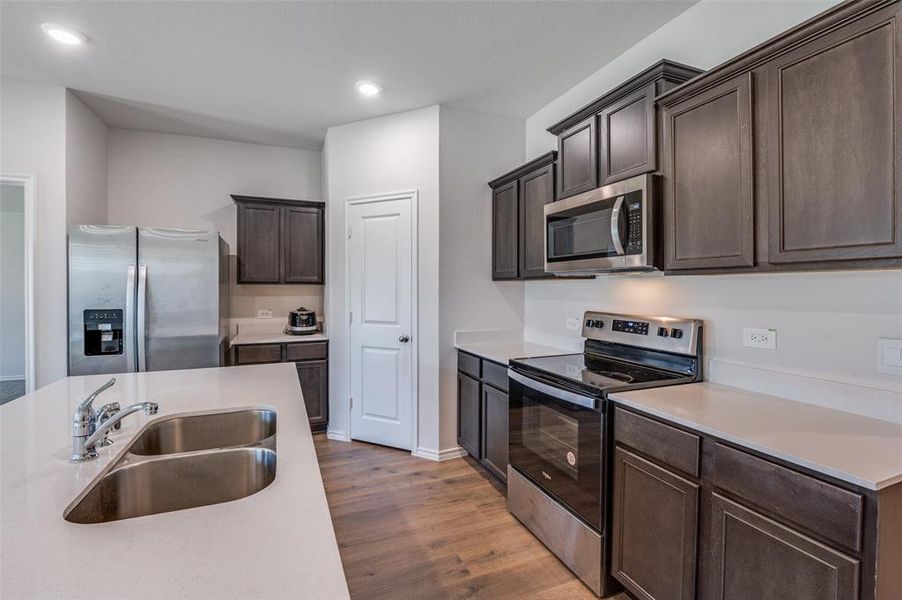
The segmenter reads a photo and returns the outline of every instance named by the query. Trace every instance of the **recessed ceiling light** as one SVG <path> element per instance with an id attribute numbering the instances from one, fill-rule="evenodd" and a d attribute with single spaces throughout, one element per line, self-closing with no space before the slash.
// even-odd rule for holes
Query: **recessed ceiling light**
<path id="1" fill-rule="evenodd" d="M 358 92 L 362 95 L 367 96 L 374 96 L 380 93 L 382 89 L 381 86 L 374 82 L 368 81 L 358 81 L 356 84 L 356 88 Z"/>
<path id="2" fill-rule="evenodd" d="M 68 45 L 78 45 L 83 44 L 86 40 L 85 35 L 73 29 L 52 23 L 44 23 L 40 26 L 44 32 L 58 42 Z"/>

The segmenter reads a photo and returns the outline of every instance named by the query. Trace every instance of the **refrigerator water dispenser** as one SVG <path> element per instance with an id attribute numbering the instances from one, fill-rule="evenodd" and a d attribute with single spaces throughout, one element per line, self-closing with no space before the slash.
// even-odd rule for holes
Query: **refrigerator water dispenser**
<path id="1" fill-rule="evenodd" d="M 92 356 L 116 354 L 123 354 L 123 309 L 89 309 L 84 311 L 84 356 Z"/>

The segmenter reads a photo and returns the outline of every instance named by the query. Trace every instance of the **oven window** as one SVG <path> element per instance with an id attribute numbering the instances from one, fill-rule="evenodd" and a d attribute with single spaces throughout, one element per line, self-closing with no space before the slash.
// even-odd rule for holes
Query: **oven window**
<path id="1" fill-rule="evenodd" d="M 597 258 L 617 255 L 611 231 L 611 221 L 613 212 L 614 198 L 592 203 L 548 216 L 546 224 L 547 232 L 547 255 L 549 262 L 580 258 Z"/>
<path id="2" fill-rule="evenodd" d="M 555 466 L 574 480 L 578 478 L 579 450 L 579 422 L 574 418 L 560 413 L 544 405 L 530 405 L 523 408 L 523 443 L 526 448 L 542 459 Z"/>

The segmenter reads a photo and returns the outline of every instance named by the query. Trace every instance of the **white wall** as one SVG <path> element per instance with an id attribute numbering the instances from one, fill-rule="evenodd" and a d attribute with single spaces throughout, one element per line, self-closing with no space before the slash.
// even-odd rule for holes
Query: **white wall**
<path id="1" fill-rule="evenodd" d="M 66 182 L 67 224 L 106 224 L 108 216 L 108 129 L 105 123 L 67 89 L 66 94 L 66 154 L 65 158 Z"/>
<path id="2" fill-rule="evenodd" d="M 67 376 L 66 259 L 66 174 L 65 169 L 66 137 L 66 91 L 62 87 L 33 84 L 2 78 L 0 82 L 0 172 L 7 174 L 29 174 L 35 177 L 35 209 L 36 231 L 34 264 L 35 276 L 35 344 L 36 388 Z"/>
<path id="3" fill-rule="evenodd" d="M 876 373 L 877 337 L 902 337 L 902 271 L 863 271 L 793 274 L 697 276 L 603 276 L 589 282 L 527 282 L 525 293 L 526 336 L 531 340 L 578 348 L 578 333 L 565 330 L 565 318 L 592 309 L 705 318 L 709 379 L 811 402 L 902 422 L 902 379 Z M 825 9 L 831 2 L 719 2 L 703 0 L 526 120 L 526 152 L 528 158 L 553 148 L 556 141 L 544 128 L 663 57 L 708 69 Z M 742 327 L 768 327 L 778 329 L 776 351 L 745 348 L 741 343 Z"/>
<path id="4" fill-rule="evenodd" d="M 523 283 L 514 281 L 498 282 L 491 281 L 492 246 L 492 214 L 491 191 L 486 182 L 524 163 L 524 133 L 523 120 L 452 108 L 442 105 L 440 109 L 440 297 L 439 301 L 440 321 L 439 341 L 440 357 L 440 447 L 444 450 L 456 448 L 457 401 L 456 384 L 457 363 L 453 340 L 455 330 L 480 330 L 523 329 Z"/>
<path id="5" fill-rule="evenodd" d="M 427 108 L 330 128 L 327 133 L 323 150 L 324 182 L 327 200 L 327 269 L 326 312 L 332 315 L 346 315 L 344 280 L 344 201 L 350 197 L 411 190 L 418 190 L 418 360 L 419 398 L 418 445 L 428 453 L 439 451 L 438 357 L 439 298 L 439 107 Z M 349 433 L 348 379 L 348 328 L 344 318 L 334 318 L 330 326 L 330 435 L 345 438 Z"/>
<path id="6" fill-rule="evenodd" d="M 237 250 L 236 232 L 237 212 L 230 193 L 296 199 L 322 200 L 321 152 L 186 136 L 117 129 L 111 129 L 109 135 L 109 224 L 219 230 L 233 255 L 231 275 L 232 281 L 231 316 L 235 318 L 255 318 L 257 309 L 272 309 L 274 318 L 287 318 L 288 311 L 302 305 L 323 314 L 323 287 L 312 285 L 237 285 L 234 255 Z"/>
<path id="7" fill-rule="evenodd" d="M 24 229 L 24 188 L 18 185 L 2 184 L 0 188 L 0 380 L 25 379 L 25 260 Z"/>

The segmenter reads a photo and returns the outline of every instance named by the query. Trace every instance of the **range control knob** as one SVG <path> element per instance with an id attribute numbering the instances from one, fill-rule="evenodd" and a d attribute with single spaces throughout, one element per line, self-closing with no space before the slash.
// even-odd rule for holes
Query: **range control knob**
<path id="1" fill-rule="evenodd" d="M 670 334 L 669 333 L 668 329 L 665 327 L 658 327 L 657 331 L 657 335 L 661 337 L 666 337 Z"/>
<path id="2" fill-rule="evenodd" d="M 594 323 L 594 327 L 599 328 L 599 329 L 604 327 L 604 321 L 600 320 L 595 320 Z"/>
<path id="3" fill-rule="evenodd" d="M 594 324 L 593 320 L 589 319 L 588 318 L 585 322 L 585 326 L 589 328 L 591 328 L 594 326 L 593 322 Z"/>
<path id="4" fill-rule="evenodd" d="M 671 332 L 671 337 L 677 339 L 681 338 L 683 336 L 683 332 L 681 329 L 673 328 Z"/>

